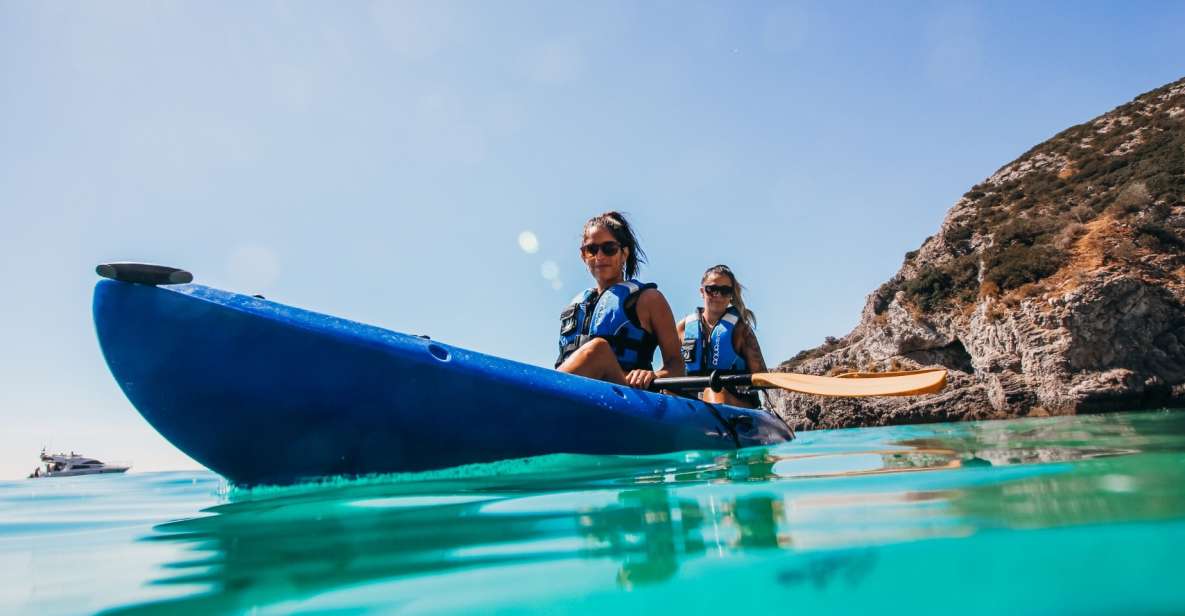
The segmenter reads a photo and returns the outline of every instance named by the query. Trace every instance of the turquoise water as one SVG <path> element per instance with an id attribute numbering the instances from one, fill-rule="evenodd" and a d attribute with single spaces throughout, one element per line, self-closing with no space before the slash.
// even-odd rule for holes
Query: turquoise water
<path id="1" fill-rule="evenodd" d="M 239 491 L 209 472 L 175 472 L 0 482 L 0 614 L 408 613 L 721 614 L 855 612 L 908 612 L 914 614 L 1164 614 L 1185 612 L 1185 412 L 1147 413 L 810 432 L 790 444 L 731 453 L 694 452 L 642 457 L 553 456 L 437 472 Z"/>

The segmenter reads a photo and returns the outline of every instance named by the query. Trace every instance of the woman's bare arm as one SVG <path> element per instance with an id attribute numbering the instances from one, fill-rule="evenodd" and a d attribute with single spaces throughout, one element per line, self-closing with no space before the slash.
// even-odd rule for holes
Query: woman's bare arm
<path id="1" fill-rule="evenodd" d="M 768 371 L 758 342 L 755 334 L 747 323 L 742 322 L 736 329 L 738 336 L 736 336 L 739 348 L 735 349 L 745 360 L 748 367 L 749 371 L 755 373 Z"/>
<path id="2" fill-rule="evenodd" d="M 672 311 L 665 297 L 657 289 L 650 289 L 640 294 L 637 305 L 638 320 L 657 338 L 659 349 L 663 359 L 663 368 L 652 373 L 656 377 L 661 378 L 685 375 L 685 368 L 682 359 L 680 340 Z M 638 386 L 631 382 L 627 374 L 627 380 L 631 385 Z M 649 380 L 644 385 L 649 387 Z"/>

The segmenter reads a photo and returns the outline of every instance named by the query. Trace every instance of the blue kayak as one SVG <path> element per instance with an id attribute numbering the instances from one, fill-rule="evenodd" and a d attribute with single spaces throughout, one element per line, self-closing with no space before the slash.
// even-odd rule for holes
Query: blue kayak
<path id="1" fill-rule="evenodd" d="M 99 341 L 109 369 L 130 401 L 155 429 L 184 453 L 238 485 L 286 484 L 312 478 L 412 471 L 557 453 L 602 454 L 648 454 L 693 449 L 722 450 L 784 442 L 793 437 L 783 421 L 768 413 L 633 389 L 475 352 L 423 337 L 407 335 L 262 299 L 194 284 L 155 285 L 102 279 L 95 287 L 93 313 Z"/>

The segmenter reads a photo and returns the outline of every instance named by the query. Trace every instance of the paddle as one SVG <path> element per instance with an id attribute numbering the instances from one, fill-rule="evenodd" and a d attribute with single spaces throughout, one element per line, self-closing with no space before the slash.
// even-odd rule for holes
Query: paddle
<path id="1" fill-rule="evenodd" d="M 762 388 L 778 388 L 807 394 L 838 397 L 901 396 L 921 395 L 940 391 L 946 383 L 947 372 L 943 369 L 923 369 L 923 370 L 882 373 L 849 373 L 834 377 L 789 373 L 763 373 L 724 375 L 716 373 L 706 377 L 679 377 L 655 379 L 651 389 L 680 390 L 710 388 L 715 392 L 727 387 L 746 386 Z"/>

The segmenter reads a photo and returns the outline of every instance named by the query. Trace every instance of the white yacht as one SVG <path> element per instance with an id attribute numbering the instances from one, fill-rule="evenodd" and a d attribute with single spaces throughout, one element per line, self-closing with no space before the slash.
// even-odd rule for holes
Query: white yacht
<path id="1" fill-rule="evenodd" d="M 59 477 L 98 474 L 122 473 L 128 471 L 131 465 L 113 464 L 107 464 L 95 459 L 78 455 L 72 452 L 68 455 L 64 454 L 47 454 L 43 449 L 40 458 L 45 467 L 38 466 L 28 478 Z"/>

